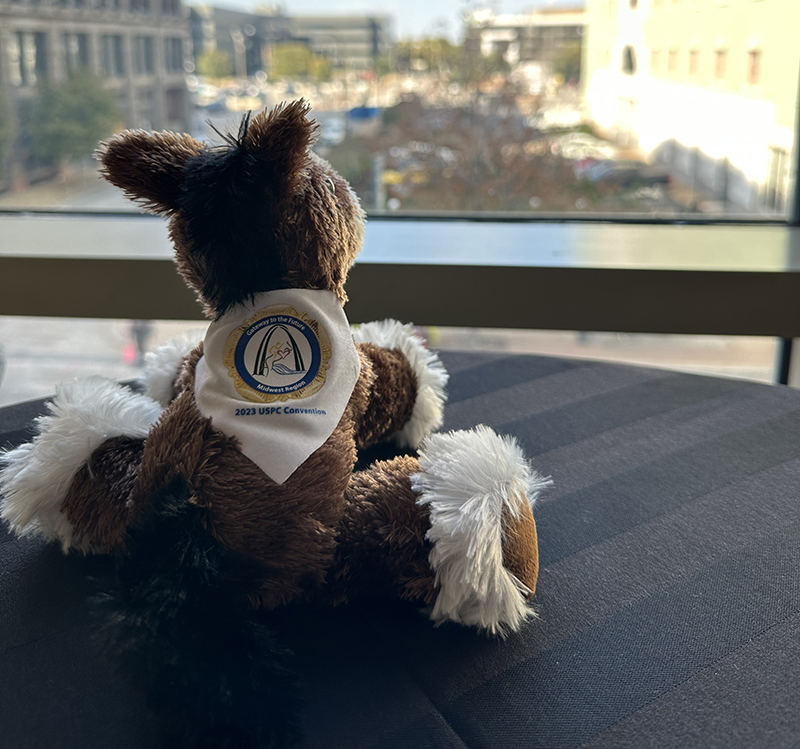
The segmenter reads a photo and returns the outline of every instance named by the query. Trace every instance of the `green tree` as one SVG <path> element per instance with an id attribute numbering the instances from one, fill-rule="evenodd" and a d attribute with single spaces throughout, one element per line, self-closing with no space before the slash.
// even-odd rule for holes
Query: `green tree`
<path id="1" fill-rule="evenodd" d="M 34 156 L 64 162 L 92 154 L 98 142 L 111 134 L 119 122 L 119 115 L 114 94 L 103 88 L 102 80 L 84 70 L 75 74 L 65 82 L 55 85 L 48 82 L 40 86 L 31 107 L 26 129 L 30 138 L 30 149 Z"/>
<path id="2" fill-rule="evenodd" d="M 508 73 L 511 67 L 500 53 L 484 56 L 476 49 L 471 49 L 461 45 L 455 45 L 443 38 L 432 38 L 415 41 L 398 42 L 395 49 L 399 67 L 409 68 L 413 70 L 425 70 L 439 74 L 448 79 L 471 84 L 475 84 L 496 73 Z"/>
<path id="3" fill-rule="evenodd" d="M 392 56 L 388 55 L 383 55 L 374 59 L 373 66 L 374 73 L 379 78 L 394 72 L 396 69 L 395 62 Z"/>
<path id="4" fill-rule="evenodd" d="M 487 56 L 464 49 L 453 77 L 468 84 L 477 84 L 497 73 L 506 74 L 510 71 L 510 66 L 501 53 L 496 53 Z"/>
<path id="5" fill-rule="evenodd" d="M 412 69 L 425 69 L 444 74 L 456 70 L 461 63 L 463 56 L 463 48 L 453 44 L 444 38 L 431 38 L 422 40 L 401 42 L 396 45 L 397 59 Z"/>
<path id="6" fill-rule="evenodd" d="M 579 79 L 581 72 L 581 55 L 582 57 L 581 44 L 578 40 L 567 44 L 554 60 L 553 67 L 553 71 L 562 75 L 565 80 L 573 79 Z"/>
<path id="7" fill-rule="evenodd" d="M 197 70 L 200 75 L 208 78 L 215 79 L 229 77 L 232 72 L 232 64 L 228 55 L 218 49 L 215 48 L 204 51 L 198 58 L 197 63 Z"/>
<path id="8" fill-rule="evenodd" d="M 271 74 L 276 77 L 295 80 L 302 79 L 310 79 L 316 81 L 329 80 L 331 73 L 331 67 L 326 57 L 315 55 L 307 45 L 297 43 L 283 43 L 275 46 L 272 51 L 271 68 Z"/>

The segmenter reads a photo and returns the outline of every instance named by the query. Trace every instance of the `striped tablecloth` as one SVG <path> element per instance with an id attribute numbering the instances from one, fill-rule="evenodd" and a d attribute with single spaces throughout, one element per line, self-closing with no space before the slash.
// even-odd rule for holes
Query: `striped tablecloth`
<path id="1" fill-rule="evenodd" d="M 609 364 L 520 355 L 447 353 L 442 356 L 452 375 L 445 429 L 466 428 L 482 423 L 517 437 L 537 469 L 555 480 L 536 508 L 542 568 L 535 604 L 539 617 L 505 642 L 492 641 L 453 624 L 435 628 L 412 607 L 375 600 L 335 610 L 296 607 L 283 612 L 276 624 L 296 652 L 309 700 L 303 746 L 308 749 L 409 748 L 507 749 L 597 747 L 800 747 L 800 392 L 780 387 Z M 140 697 L 109 667 L 92 636 L 95 624 L 86 601 L 92 576 L 105 571 L 105 560 L 62 555 L 57 548 L 0 533 L 0 746 L 12 749 L 140 749 L 156 747 L 159 727 Z M 42 409 L 40 402 L 0 410 L 0 444 L 15 445 L 28 437 L 27 422 Z"/>

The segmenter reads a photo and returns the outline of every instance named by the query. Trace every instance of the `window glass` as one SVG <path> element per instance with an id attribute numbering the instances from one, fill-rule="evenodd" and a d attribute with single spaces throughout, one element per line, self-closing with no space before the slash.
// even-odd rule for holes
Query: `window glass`
<path id="1" fill-rule="evenodd" d="M 102 35 L 101 40 L 102 64 L 102 73 L 107 78 L 118 78 L 124 76 L 126 72 L 125 58 L 123 48 L 123 36 L 118 35 Z"/>
<path id="2" fill-rule="evenodd" d="M 255 9 L 234 3 L 183 6 L 176 0 L 91 0 L 104 13 L 90 18 L 74 0 L 64 1 L 57 18 L 41 23 L 32 4 L 0 0 L 5 7 L 0 96 L 0 197 L 5 205 L 36 207 L 48 203 L 41 153 L 51 153 L 51 180 L 91 169 L 90 144 L 125 126 L 183 130 L 210 141 L 217 137 L 206 121 L 218 128 L 232 127 L 244 113 L 302 95 L 311 102 L 322 129 L 317 150 L 352 182 L 368 211 L 501 211 L 536 216 L 565 213 L 583 215 L 628 213 L 674 217 L 785 217 L 791 191 L 800 48 L 791 32 L 800 20 L 800 4 L 792 0 L 752 3 L 607 0 L 554 0 L 398 5 L 387 0 L 372 0 L 362 12 L 315 12 L 310 0 Z M 36 144 L 23 114 L 48 84 L 58 89 L 79 70 L 92 74 L 97 96 L 83 88 L 88 102 L 105 97 L 116 110 L 99 129 L 84 105 L 73 107 L 64 128 L 88 132 L 83 152 L 60 153 L 58 144 Z M 86 206 L 121 207 L 114 190 L 97 182 L 78 202 Z M 703 170 L 692 171 L 686 152 Z M 62 169 L 69 161 L 81 168 Z"/>
<path id="3" fill-rule="evenodd" d="M 316 150 L 350 181 L 372 214 L 447 212 L 524 217 L 654 217 L 674 220 L 785 219 L 790 209 L 795 175 L 800 6 L 797 0 L 687 2 L 683 0 L 517 0 L 427 3 L 366 0 L 357 12 L 309 0 L 262 5 L 231 0 L 189 6 L 174 0 L 0 0 L 0 208 L 136 211 L 137 207 L 99 177 L 90 154 L 99 141 L 124 128 L 184 131 L 211 144 L 221 143 L 217 131 L 235 130 L 244 113 L 303 96 L 310 101 L 321 131 Z M 506 332 L 501 337 L 487 331 L 476 337 L 488 346 L 582 356 L 615 357 L 660 365 L 688 366 L 770 379 L 773 341 Z M 64 345 L 76 350 L 85 333 L 112 341 L 112 354 L 99 354 L 91 368 L 119 378 L 136 372 L 129 359 L 132 323 L 77 321 L 63 331 Z M 12 374 L 37 344 L 33 331 L 58 330 L 63 320 L 36 327 L 17 317 L 2 328 L 8 382 L 32 382 L 28 371 Z M 442 346 L 466 347 L 466 335 L 454 329 L 428 332 Z M 167 323 L 152 323 L 149 343 L 172 331 Z M 75 361 L 52 375 L 52 382 L 77 373 Z M 47 123 L 37 113 L 57 110 L 61 114 Z M 35 396 L 52 389 L 52 384 L 39 383 Z M 732 353 L 761 372 L 754 376 Z"/>
<path id="4" fill-rule="evenodd" d="M 206 330 L 204 322 L 141 321 L 17 317 L 0 317 L 0 406 L 51 395 L 58 383 L 77 377 L 100 375 L 119 380 L 130 380 L 139 377 L 143 371 L 145 354 L 167 340 L 186 334 L 202 340 Z M 773 382 L 776 345 L 773 339 L 739 337 L 673 336 L 435 327 L 424 327 L 417 330 L 433 346 L 442 350 L 479 351 L 537 354 L 621 362 L 717 376 L 728 376 L 766 382 Z"/>
<path id="5" fill-rule="evenodd" d="M 134 69 L 137 74 L 141 75 L 154 74 L 153 42 L 153 38 L 148 36 L 136 36 L 134 39 Z"/>

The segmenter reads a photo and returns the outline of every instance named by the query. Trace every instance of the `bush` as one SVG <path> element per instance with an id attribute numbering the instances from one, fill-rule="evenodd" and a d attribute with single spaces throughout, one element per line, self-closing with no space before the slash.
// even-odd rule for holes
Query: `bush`
<path id="1" fill-rule="evenodd" d="M 41 85 L 31 107 L 25 129 L 30 138 L 30 150 L 32 155 L 38 158 L 65 161 L 91 155 L 99 142 L 113 133 L 119 122 L 119 115 L 114 94 L 104 89 L 101 79 L 86 72 L 80 72 L 72 76 L 68 81 L 55 85 L 49 82 Z"/>
<path id="2" fill-rule="evenodd" d="M 228 55 L 218 49 L 205 50 L 198 58 L 197 65 L 197 71 L 199 75 L 213 79 L 217 79 L 229 77 L 232 72 L 232 64 Z"/>

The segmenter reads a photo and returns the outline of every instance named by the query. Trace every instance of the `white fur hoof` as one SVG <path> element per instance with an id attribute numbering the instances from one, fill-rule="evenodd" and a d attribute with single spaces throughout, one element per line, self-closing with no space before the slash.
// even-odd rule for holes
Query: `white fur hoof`
<path id="1" fill-rule="evenodd" d="M 167 341 L 157 348 L 145 354 L 145 370 L 141 378 L 145 394 L 166 408 L 174 398 L 174 384 L 184 360 L 199 344 L 202 340 L 202 335 L 188 333 Z"/>
<path id="2" fill-rule="evenodd" d="M 76 474 L 99 446 L 109 438 L 123 436 L 144 439 L 161 412 L 160 405 L 150 398 L 136 393 L 106 378 L 94 377 L 61 384 L 57 389 L 55 397 L 47 406 L 50 413 L 37 419 L 38 434 L 32 441 L 0 455 L 0 515 L 18 535 L 39 534 L 47 540 L 59 540 L 65 551 L 73 547 L 88 552 L 89 544 L 75 535 L 73 527 L 60 511 L 61 505 Z"/>
<path id="3" fill-rule="evenodd" d="M 444 406 L 446 399 L 445 389 L 449 376 L 437 354 L 424 347 L 422 340 L 413 331 L 413 325 L 391 320 L 365 323 L 353 331 L 355 343 L 371 343 L 386 349 L 398 349 L 407 359 L 417 378 L 417 395 L 410 420 L 395 436 L 396 442 L 402 447 L 418 448 L 422 440 L 442 425 Z"/>
<path id="4" fill-rule="evenodd" d="M 534 613 L 526 601 L 531 591 L 503 565 L 503 516 L 519 517 L 523 501 L 533 504 L 542 489 L 551 484 L 549 480 L 532 471 L 515 439 L 498 435 L 485 425 L 472 430 L 431 435 L 422 446 L 419 459 L 422 472 L 412 476 L 412 486 L 419 495 L 418 504 L 428 506 L 431 527 L 426 536 L 433 546 L 429 558 L 439 591 L 430 615 L 437 624 L 448 620 L 478 627 L 500 637 L 519 628 Z"/>

